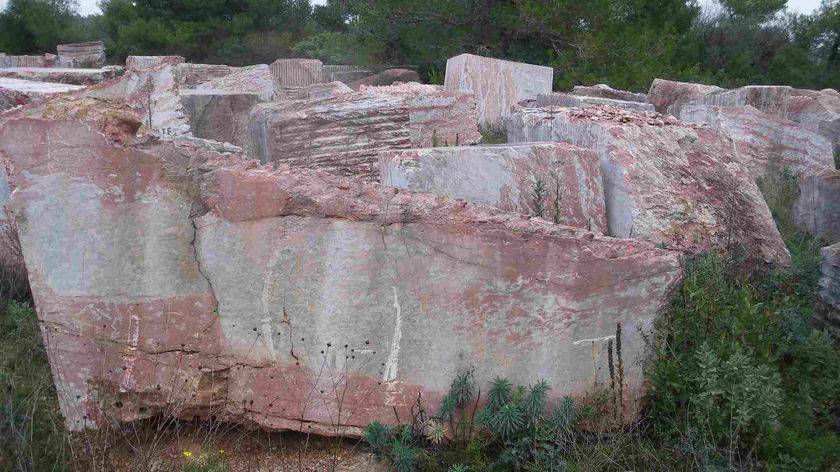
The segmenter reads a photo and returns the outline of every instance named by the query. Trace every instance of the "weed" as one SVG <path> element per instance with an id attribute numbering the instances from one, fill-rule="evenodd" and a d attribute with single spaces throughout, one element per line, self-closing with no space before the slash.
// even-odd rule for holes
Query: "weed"
<path id="1" fill-rule="evenodd" d="M 502 144 L 507 143 L 507 133 L 506 128 L 501 124 L 496 125 L 490 125 L 482 126 L 480 130 L 481 136 L 481 144 Z"/>

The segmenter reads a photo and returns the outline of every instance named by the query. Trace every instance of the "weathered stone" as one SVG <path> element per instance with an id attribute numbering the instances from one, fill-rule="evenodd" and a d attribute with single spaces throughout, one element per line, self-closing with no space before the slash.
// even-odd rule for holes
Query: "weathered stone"
<path id="1" fill-rule="evenodd" d="M 533 98 L 542 93 L 551 93 L 553 81 L 553 69 L 549 67 L 520 63 L 466 54 L 448 58 L 445 77 L 445 87 L 450 90 L 473 93 L 476 99 L 480 125 L 484 127 L 496 127 L 502 125 L 503 120 L 510 114 L 510 108 L 523 100 Z"/>
<path id="2" fill-rule="evenodd" d="M 307 87 L 312 85 L 335 80 L 337 79 L 326 80 L 323 71 L 323 64 L 320 60 L 314 59 L 279 59 L 270 65 L 272 74 L 287 95 L 296 98 L 305 98 Z"/>
<path id="3" fill-rule="evenodd" d="M 821 172 L 802 175 L 800 179 L 800 193 L 793 206 L 793 218 L 797 227 L 821 238 L 830 244 L 840 242 L 840 170 L 825 170 Z"/>
<path id="4" fill-rule="evenodd" d="M 249 131 L 249 121 L 250 113 L 254 106 L 262 102 L 259 95 L 251 93 L 240 93 L 200 89 L 180 90 L 181 102 L 187 114 L 192 135 L 198 138 L 230 143 L 244 148 L 248 146 L 250 138 Z"/>
<path id="5" fill-rule="evenodd" d="M 537 108 L 544 107 L 575 107 L 580 108 L 597 105 L 606 105 L 620 108 L 632 111 L 649 112 L 655 111 L 653 105 L 636 101 L 626 101 L 607 98 L 571 95 L 564 93 L 539 94 L 535 99 L 527 99 L 520 102 L 520 105 Z"/>
<path id="6" fill-rule="evenodd" d="M 93 41 L 89 42 L 64 44 L 57 45 L 57 52 L 60 61 L 67 63 L 72 64 L 72 67 L 85 67 L 98 68 L 103 66 L 106 61 L 105 47 L 103 41 Z"/>
<path id="7" fill-rule="evenodd" d="M 468 145 L 478 143 L 481 139 L 476 111 L 476 103 L 473 94 L 447 90 L 441 86 L 406 83 L 388 86 L 370 87 L 362 86 L 363 91 L 379 94 L 404 97 L 409 113 L 409 124 L 412 147 L 426 147 L 454 145 Z"/>
<path id="8" fill-rule="evenodd" d="M 40 67 L 17 67 L 13 68 L 0 68 L 0 77 L 45 82 L 87 86 L 97 84 L 115 77 L 115 70 L 111 68 L 92 69 L 70 68 Z"/>
<path id="9" fill-rule="evenodd" d="M 268 65 L 261 64 L 238 68 L 230 68 L 227 74 L 219 77 L 212 77 L 191 87 L 198 90 L 206 90 L 219 92 L 256 94 L 260 100 L 265 101 L 276 100 L 284 96 L 279 84 L 274 78 Z M 181 91 L 186 87 L 182 86 Z"/>
<path id="10" fill-rule="evenodd" d="M 643 338 L 681 276 L 680 255 L 643 242 L 597 237 L 588 232 L 473 205 L 310 171 L 258 168 L 235 155 L 220 155 L 194 143 L 148 140 L 112 142 L 100 124 L 55 116 L 52 120 L 32 117 L 5 120 L 0 126 L 0 153 L 11 171 L 14 204 L 42 331 L 67 425 L 76 430 L 118 420 L 135 420 L 163 412 L 179 417 L 208 416 L 253 426 L 327 434 L 358 434 L 372 419 L 390 423 L 407 418 L 418 397 L 434 411 L 457 370 L 474 366 L 477 382 L 485 384 L 498 374 L 521 384 L 542 376 L 553 385 L 552 398 L 607 389 L 632 417 L 643 392 Z"/>
<path id="11" fill-rule="evenodd" d="M 675 116 L 682 121 L 689 123 L 704 124 L 718 130 L 733 140 L 736 159 L 748 168 L 756 179 L 763 176 L 771 169 L 779 170 L 787 168 L 803 175 L 834 168 L 832 142 L 815 132 L 793 121 L 763 113 L 751 106 L 726 107 L 698 104 L 686 104 L 678 107 Z"/>
<path id="12" fill-rule="evenodd" d="M 396 83 L 420 82 L 420 78 L 418 73 L 412 70 L 396 68 L 398 69 L 388 69 L 378 73 L 353 81 L 347 85 L 354 90 L 359 90 L 365 86 L 387 86 Z"/>
<path id="13" fill-rule="evenodd" d="M 72 85 L 40 82 L 24 80 L 4 78 L 0 78 L 0 112 L 26 104 L 33 100 L 82 89 L 83 87 Z"/>
<path id="14" fill-rule="evenodd" d="M 380 181 L 385 185 L 444 196 L 496 207 L 506 211 L 541 217 L 556 223 L 587 229 L 602 234 L 607 230 L 603 188 L 598 157 L 594 152 L 563 143 L 526 143 L 520 144 L 490 146 L 444 147 L 382 152 L 379 161 Z"/>
<path id="15" fill-rule="evenodd" d="M 574 86 L 570 94 L 572 95 L 603 98 L 622 101 L 649 103 L 647 95 L 643 93 L 637 93 L 621 90 L 614 89 L 606 84 L 597 84 L 590 86 Z"/>
<path id="16" fill-rule="evenodd" d="M 53 64 L 49 62 L 46 56 L 24 55 L 8 55 L 2 54 L 0 57 L 0 68 L 39 68 L 52 66 Z"/>
<path id="17" fill-rule="evenodd" d="M 683 103 L 696 99 L 700 97 L 725 90 L 719 87 L 693 83 L 672 81 L 658 78 L 652 82 L 651 87 L 647 95 L 650 103 L 653 104 L 657 112 L 666 113 L 672 105 Z"/>
<path id="18" fill-rule="evenodd" d="M 155 67 L 164 64 L 177 65 L 186 62 L 184 57 L 171 55 L 169 56 L 141 56 L 129 55 L 126 60 L 126 68 L 131 69 L 145 69 Z"/>
<path id="19" fill-rule="evenodd" d="M 214 79 L 220 79 L 230 74 L 240 68 L 224 65 L 210 64 L 182 63 L 175 64 L 175 75 L 178 85 L 187 88 L 191 88 Z"/>
<path id="20" fill-rule="evenodd" d="M 831 140 L 835 148 L 835 152 L 840 151 L 840 95 L 835 91 L 818 91 L 792 88 L 787 86 L 747 86 L 736 89 L 723 91 L 696 98 L 691 102 L 696 103 L 730 107 L 734 107 L 750 105 L 765 113 L 785 118 L 801 124 Z"/>
<path id="21" fill-rule="evenodd" d="M 250 122 L 251 143 L 250 147 L 251 155 L 264 163 L 272 162 L 285 164 L 296 167 L 321 168 L 345 175 L 356 175 L 375 180 L 379 151 L 410 148 L 411 144 L 408 106 L 404 97 L 368 92 L 356 92 L 321 100 L 308 100 L 260 104 L 252 110 Z"/>
<path id="22" fill-rule="evenodd" d="M 836 337 L 840 337 L 840 243 L 821 249 L 821 271 L 822 275 L 819 284 L 817 299 L 817 307 L 815 319 L 818 326 L 826 329 L 833 333 Z"/>
<path id="23" fill-rule="evenodd" d="M 352 89 L 342 82 L 338 81 L 310 85 L 307 89 L 307 98 L 317 100 L 336 97 L 342 95 L 353 92 L 353 89 Z"/>
<path id="24" fill-rule="evenodd" d="M 646 240 L 693 254 L 704 252 L 712 248 L 726 250 L 739 245 L 753 263 L 789 264 L 790 257 L 764 200 L 749 172 L 733 156 L 730 141 L 711 128 L 683 125 L 674 118 L 653 113 L 634 113 L 616 108 L 599 106 L 581 109 L 551 108 L 533 109 L 520 107 L 508 122 L 508 142 L 549 141 L 566 142 L 593 149 L 599 154 L 604 185 L 609 232 L 611 236 Z"/>

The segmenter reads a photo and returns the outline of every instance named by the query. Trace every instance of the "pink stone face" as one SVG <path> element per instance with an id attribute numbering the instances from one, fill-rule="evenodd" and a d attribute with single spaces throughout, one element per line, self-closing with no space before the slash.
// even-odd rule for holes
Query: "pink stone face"
<path id="1" fill-rule="evenodd" d="M 682 275 L 681 255 L 646 242 L 606 238 L 583 230 L 490 208 L 310 170 L 257 165 L 234 150 L 201 140 L 135 137 L 128 131 L 106 134 L 113 111 L 81 114 L 71 104 L 15 112 L 0 124 L 0 155 L 9 173 L 24 254 L 62 409 L 70 429 L 97 427 L 105 421 L 128 421 L 160 414 L 186 418 L 210 416 L 247 425 L 331 435 L 356 434 L 373 419 L 388 423 L 406 419 L 418 400 L 434 411 L 458 369 L 473 367 L 481 386 L 500 375 L 522 384 L 543 377 L 553 385 L 552 398 L 608 390 L 628 420 L 636 415 L 643 392 L 644 337 Z M 610 378 L 610 363 L 624 367 L 624 380 Z M 608 347 L 621 337 L 622 357 Z"/>
<path id="2" fill-rule="evenodd" d="M 526 143 L 513 145 L 446 147 L 384 152 L 380 154 L 380 177 L 382 184 L 420 192 L 429 192 L 443 196 L 496 207 L 503 210 L 538 217 L 560 224 L 577 227 L 604 234 L 607 230 L 603 188 L 598 158 L 595 152 L 563 143 Z"/>
<path id="3" fill-rule="evenodd" d="M 648 93 L 648 98 L 651 104 L 653 104 L 657 112 L 666 113 L 672 105 L 677 105 L 717 92 L 724 91 L 719 87 L 692 83 L 671 81 L 657 78 L 652 82 L 651 87 Z"/>
<path id="4" fill-rule="evenodd" d="M 595 150 L 599 155 L 604 186 L 609 234 L 616 237 L 648 240 L 669 248 L 696 254 L 715 248 L 726 251 L 737 245 L 744 249 L 753 263 L 787 265 L 790 257 L 764 200 L 749 172 L 733 157 L 731 141 L 710 128 L 683 124 L 673 117 L 651 113 L 636 113 L 612 107 L 595 106 L 582 109 L 518 108 L 509 121 L 508 136 L 510 142 L 552 141 L 566 142 Z"/>

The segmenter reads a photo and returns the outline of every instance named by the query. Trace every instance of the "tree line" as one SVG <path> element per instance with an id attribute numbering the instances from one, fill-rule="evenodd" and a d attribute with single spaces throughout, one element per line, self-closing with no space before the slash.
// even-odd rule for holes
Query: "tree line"
<path id="1" fill-rule="evenodd" d="M 329 0 L 326 5 L 312 6 L 308 0 L 100 0 L 101 14 L 83 17 L 76 13 L 76 0 L 11 0 L 0 14 L 0 51 L 11 54 L 54 52 L 57 43 L 101 39 L 105 42 L 110 62 L 121 63 L 129 55 L 181 54 L 191 61 L 237 65 L 269 63 L 280 57 L 312 57 L 331 63 L 416 68 L 427 81 L 440 82 L 447 58 L 464 52 L 553 66 L 558 90 L 576 85 L 604 82 L 622 89 L 645 91 L 654 77 L 703 82 L 728 87 L 750 84 L 782 84 L 816 89 L 840 87 L 840 0 L 825 0 L 814 14 L 798 14 L 785 10 L 786 0 L 721 0 L 714 9 L 702 9 L 696 0 Z"/>

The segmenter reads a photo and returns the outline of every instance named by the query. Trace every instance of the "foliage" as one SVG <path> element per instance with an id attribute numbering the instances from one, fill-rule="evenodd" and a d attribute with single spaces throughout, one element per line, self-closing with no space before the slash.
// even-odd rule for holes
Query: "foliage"
<path id="1" fill-rule="evenodd" d="M 190 459 L 188 463 L 183 467 L 182 472 L 230 472 L 230 467 L 223 454 L 219 453 L 217 454 L 205 455 L 194 460 Z"/>

